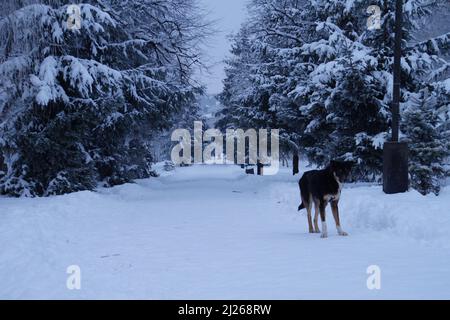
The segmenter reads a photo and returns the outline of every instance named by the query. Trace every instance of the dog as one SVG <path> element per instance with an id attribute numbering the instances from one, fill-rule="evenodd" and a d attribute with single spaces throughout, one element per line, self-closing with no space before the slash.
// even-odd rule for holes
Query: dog
<path id="1" fill-rule="evenodd" d="M 342 228 L 340 222 L 338 205 L 340 198 L 343 184 L 350 174 L 353 163 L 348 161 L 331 161 L 328 167 L 322 170 L 315 170 L 306 172 L 299 181 L 300 194 L 302 202 L 297 210 L 307 209 L 309 233 L 320 233 L 318 222 L 319 213 L 321 218 L 322 229 L 321 238 L 328 238 L 325 209 L 330 202 L 338 234 L 341 236 L 349 236 Z M 313 202 L 315 207 L 314 227 L 311 214 Z"/>

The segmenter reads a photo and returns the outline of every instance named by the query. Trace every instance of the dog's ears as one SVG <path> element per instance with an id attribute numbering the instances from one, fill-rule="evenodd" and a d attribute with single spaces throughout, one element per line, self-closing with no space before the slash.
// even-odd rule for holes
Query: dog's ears
<path id="1" fill-rule="evenodd" d="M 349 161 L 345 161 L 342 163 L 344 167 L 349 168 L 351 168 L 353 166 L 353 162 Z"/>
<path id="2" fill-rule="evenodd" d="M 355 166 L 356 166 L 357 163 L 354 161 L 347 161 L 345 162 L 347 167 L 350 169 L 351 169 Z"/>
<path id="3" fill-rule="evenodd" d="M 331 160 L 329 166 L 329 168 L 333 171 L 339 167 L 339 162 L 335 161 L 336 160 Z"/>

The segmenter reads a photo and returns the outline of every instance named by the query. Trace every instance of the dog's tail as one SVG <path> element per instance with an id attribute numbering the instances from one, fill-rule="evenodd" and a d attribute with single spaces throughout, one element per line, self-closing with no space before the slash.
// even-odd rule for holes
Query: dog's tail
<path id="1" fill-rule="evenodd" d="M 302 202 L 298 208 L 298 211 L 300 211 L 308 207 L 309 205 L 308 201 L 309 197 L 309 193 L 307 181 L 305 176 L 303 176 L 299 181 L 300 196 L 302 201 Z"/>

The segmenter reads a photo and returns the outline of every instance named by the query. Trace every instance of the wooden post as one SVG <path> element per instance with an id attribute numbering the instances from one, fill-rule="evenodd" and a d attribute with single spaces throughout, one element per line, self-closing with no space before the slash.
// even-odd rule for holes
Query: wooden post
<path id="1" fill-rule="evenodd" d="M 258 158 L 257 165 L 257 175 L 263 176 L 261 175 L 263 175 L 263 166 Z"/>
<path id="2" fill-rule="evenodd" d="M 299 169 L 299 156 L 297 152 L 295 154 L 294 152 L 293 161 L 293 175 L 295 175 L 299 173 L 300 172 Z"/>

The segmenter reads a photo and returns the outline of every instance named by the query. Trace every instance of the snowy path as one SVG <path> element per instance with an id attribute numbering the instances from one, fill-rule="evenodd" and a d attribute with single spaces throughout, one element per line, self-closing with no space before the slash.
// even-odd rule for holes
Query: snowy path
<path id="1" fill-rule="evenodd" d="M 450 189 L 445 189 L 441 197 L 422 197 L 415 192 L 393 196 L 385 196 L 379 187 L 348 186 L 343 193 L 341 214 L 344 228 L 351 235 L 345 238 L 337 236 L 328 211 L 330 238 L 325 240 L 307 233 L 306 216 L 295 213 L 299 202 L 296 178 L 285 172 L 273 177 L 246 176 L 235 166 L 202 166 L 177 169 L 177 173 L 114 188 L 43 199 L 18 199 L 0 198 L 0 298 L 56 298 L 221 299 L 229 299 L 392 298 L 450 298 Z M 66 268 L 70 265 L 80 265 L 82 276 L 82 289 L 71 291 L 66 288 Z M 382 270 L 381 291 L 371 291 L 366 288 L 366 268 L 377 264 Z"/>

